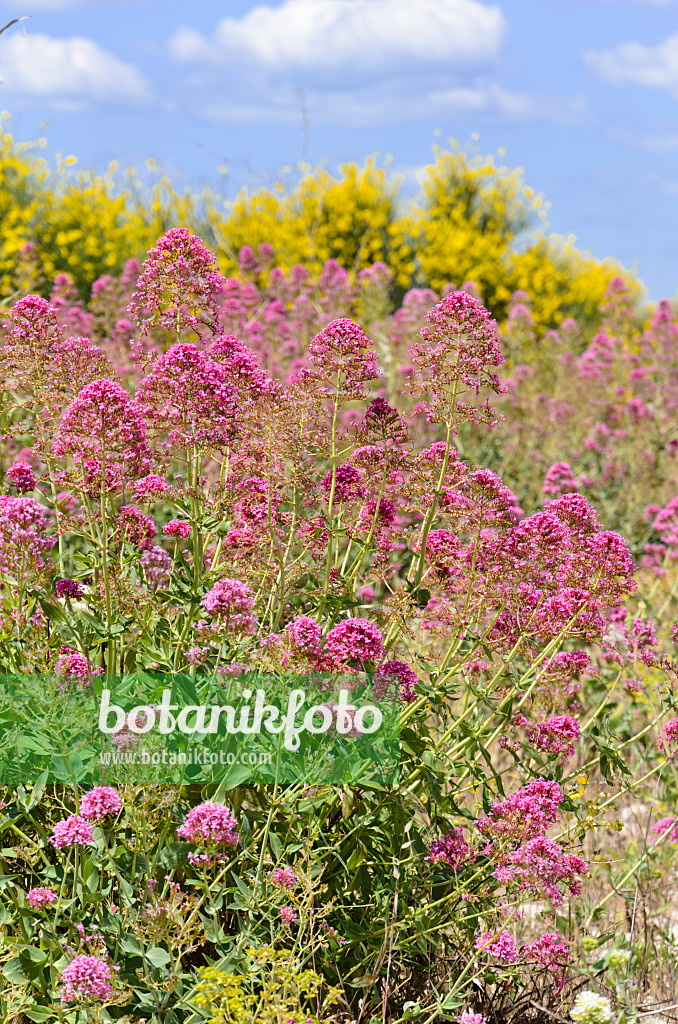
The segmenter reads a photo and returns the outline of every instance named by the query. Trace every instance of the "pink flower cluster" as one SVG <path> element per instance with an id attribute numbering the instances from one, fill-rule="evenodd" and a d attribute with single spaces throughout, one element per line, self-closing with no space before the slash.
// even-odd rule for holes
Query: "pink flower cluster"
<path id="1" fill-rule="evenodd" d="M 481 951 L 499 962 L 509 964 L 515 962 L 518 956 L 518 952 L 514 940 L 506 930 L 496 933 L 482 932 L 475 938 L 475 948 Z"/>
<path id="2" fill-rule="evenodd" d="M 331 662 L 337 666 L 370 662 L 378 663 L 382 659 L 384 651 L 383 638 L 379 629 L 371 620 L 360 618 L 349 618 L 341 621 L 329 631 L 325 639 L 325 651 Z"/>
<path id="3" fill-rule="evenodd" d="M 553 976 L 556 989 L 560 990 L 564 987 L 567 967 L 571 960 L 571 951 L 561 936 L 553 932 L 547 932 L 539 939 L 522 947 L 521 956 L 535 964 L 537 968 L 545 969 Z"/>
<path id="4" fill-rule="evenodd" d="M 274 869 L 272 876 L 272 880 L 275 885 L 285 889 L 292 889 L 295 885 L 297 880 L 295 875 L 291 868 L 287 867 L 283 868 L 279 867 Z"/>
<path id="5" fill-rule="evenodd" d="M 88 955 L 78 955 L 63 970 L 61 978 L 62 985 L 61 992 L 61 998 L 63 1002 L 81 1002 L 93 1000 L 108 1000 L 115 994 L 112 984 L 113 977 L 111 965 L 100 958 Z"/>
<path id="6" fill-rule="evenodd" d="M 35 488 L 35 475 L 32 467 L 26 461 L 20 461 L 11 466 L 7 472 L 6 476 L 11 485 L 14 486 L 18 493 L 22 494 Z"/>
<path id="7" fill-rule="evenodd" d="M 26 894 L 26 899 L 31 908 L 35 910 L 41 910 L 49 907 L 58 899 L 57 894 L 48 888 L 40 886 L 32 889 Z"/>
<path id="8" fill-rule="evenodd" d="M 476 856 L 470 844 L 465 840 L 461 827 L 454 827 L 447 833 L 442 835 L 429 846 L 427 850 L 426 860 L 434 864 L 443 865 L 457 872 L 465 864 L 474 862 Z"/>
<path id="9" fill-rule="evenodd" d="M 503 801 L 491 804 L 489 817 L 478 820 L 477 825 L 480 832 L 491 838 L 516 842 L 521 842 L 542 834 L 557 818 L 559 806 L 563 798 L 562 791 L 556 782 L 539 778 L 534 780 Z"/>
<path id="10" fill-rule="evenodd" d="M 57 849 L 80 845 L 91 845 L 94 841 L 94 835 L 91 823 L 83 817 L 76 815 L 71 815 L 67 819 L 57 822 L 54 827 L 49 842 Z"/>
<path id="11" fill-rule="evenodd" d="M 82 816 L 91 821 L 100 821 L 109 816 L 117 816 L 122 807 L 122 800 L 115 787 L 97 786 L 83 795 L 80 807 Z"/>
<path id="12" fill-rule="evenodd" d="M 225 805 L 212 802 L 203 802 L 190 810 L 187 815 L 182 826 L 177 829 L 177 835 L 181 838 L 201 846 L 215 847 L 220 846 L 233 846 L 240 842 L 240 837 L 237 830 L 237 821 L 231 812 Z"/>
<path id="13" fill-rule="evenodd" d="M 252 632 L 256 625 L 256 618 L 252 612 L 254 601 L 253 594 L 250 588 L 243 582 L 235 579 L 223 578 L 216 583 L 208 592 L 202 600 L 202 605 L 210 616 L 219 620 L 228 631 L 234 634 Z"/>

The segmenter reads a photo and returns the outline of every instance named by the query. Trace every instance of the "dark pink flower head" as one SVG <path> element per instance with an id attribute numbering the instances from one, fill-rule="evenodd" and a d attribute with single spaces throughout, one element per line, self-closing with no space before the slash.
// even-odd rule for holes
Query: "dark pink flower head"
<path id="1" fill-rule="evenodd" d="M 67 680 L 73 680 L 84 685 L 90 677 L 100 675 L 103 671 L 100 667 L 92 665 L 85 655 L 67 646 L 62 646 L 61 653 L 55 664 L 55 673 Z"/>
<path id="2" fill-rule="evenodd" d="M 241 403 L 247 395 L 251 399 L 276 393 L 278 385 L 268 377 L 262 368 L 259 358 L 253 350 L 234 335 L 216 337 L 207 350 L 207 356 L 223 366 L 226 381 L 227 379 L 236 390 Z"/>
<path id="3" fill-rule="evenodd" d="M 359 500 L 365 495 L 363 473 L 355 467 L 347 465 L 343 465 L 336 468 L 334 484 L 333 503 L 337 504 L 342 502 Z M 322 479 L 321 484 L 324 493 L 329 496 L 332 489 L 332 473 L 330 472 Z"/>
<path id="4" fill-rule="evenodd" d="M 115 788 L 106 786 L 97 786 L 83 795 L 80 808 L 82 816 L 91 821 L 99 821 L 108 816 L 117 816 L 122 806 L 122 799 Z"/>
<path id="5" fill-rule="evenodd" d="M 171 490 L 171 486 L 164 478 L 154 474 L 149 474 L 134 482 L 134 494 L 137 500 L 150 500 L 164 496 Z"/>
<path id="6" fill-rule="evenodd" d="M 442 835 L 431 844 L 427 850 L 426 860 L 436 865 L 443 865 L 457 872 L 466 864 L 472 863 L 475 859 L 475 855 L 471 847 L 464 838 L 462 829 L 457 827 L 452 829 L 447 833 Z"/>
<path id="7" fill-rule="evenodd" d="M 574 532 L 581 535 L 588 535 L 600 530 L 601 526 L 594 508 L 582 495 L 575 493 L 568 493 L 548 503 L 548 513 L 554 515 L 568 526 Z"/>
<path id="8" fill-rule="evenodd" d="M 122 540 L 145 551 L 151 547 L 151 539 L 155 536 L 157 529 L 154 520 L 133 506 L 122 506 L 118 513 L 119 533 Z"/>
<path id="9" fill-rule="evenodd" d="M 182 826 L 177 829 L 177 835 L 181 838 L 201 846 L 213 847 L 222 846 L 234 846 L 241 840 L 237 830 L 237 820 L 229 809 L 223 804 L 212 802 L 205 802 L 189 810 Z"/>
<path id="10" fill-rule="evenodd" d="M 416 699 L 415 688 L 418 680 L 415 672 L 404 662 L 394 660 L 380 664 L 373 678 L 372 688 L 373 696 L 378 700 L 395 699 L 407 704 Z"/>
<path id="11" fill-rule="evenodd" d="M 496 393 L 503 393 L 506 389 L 491 368 L 503 365 L 496 324 L 480 301 L 463 291 L 453 291 L 443 298 L 426 316 L 427 324 L 420 333 L 421 341 L 412 346 L 410 353 L 416 372 L 409 382 L 412 395 L 427 396 L 429 418 L 435 421 L 449 419 L 455 407 L 460 414 L 459 418 L 474 418 L 470 408 L 462 407 L 457 399 L 466 392 L 479 393 L 481 388 L 487 388 Z"/>
<path id="12" fill-rule="evenodd" d="M 363 421 L 356 428 L 356 439 L 363 444 L 400 445 L 408 442 L 408 431 L 397 410 L 389 405 L 385 398 L 377 397 L 372 400 L 368 406 Z"/>
<path id="13" fill-rule="evenodd" d="M 573 756 L 574 750 L 574 745 L 580 737 L 580 730 L 579 725 L 573 717 L 561 715 L 550 718 L 527 729 L 526 734 L 533 746 L 542 751 L 555 755 L 563 754 L 567 757 Z"/>
<path id="14" fill-rule="evenodd" d="M 211 617 L 219 619 L 228 631 L 234 634 L 252 632 L 256 625 L 256 618 L 253 614 L 254 598 L 251 590 L 244 582 L 234 579 L 225 578 L 218 581 L 205 596 L 202 601 L 202 605 Z"/>
<path id="15" fill-rule="evenodd" d="M 76 581 L 66 578 L 57 581 L 55 585 L 55 593 L 58 598 L 70 598 L 74 600 L 80 600 L 83 596 L 84 592 L 81 584 Z"/>
<path id="16" fill-rule="evenodd" d="M 478 828 L 484 835 L 513 842 L 521 842 L 543 833 L 557 818 L 559 805 L 564 797 L 558 783 L 538 777 L 504 800 L 491 804 L 489 817 L 478 821 Z"/>
<path id="17" fill-rule="evenodd" d="M 389 500 L 385 498 L 381 498 L 377 504 L 376 500 L 368 501 L 361 511 L 356 524 L 356 529 L 360 531 L 369 531 L 374 523 L 376 527 L 380 527 L 387 528 L 392 526 L 396 519 L 396 509 L 393 503 Z"/>
<path id="18" fill-rule="evenodd" d="M 26 461 L 20 461 L 11 466 L 7 472 L 6 476 L 11 485 L 14 486 L 18 493 L 22 494 L 35 488 L 35 475 L 32 467 Z"/>
<path id="19" fill-rule="evenodd" d="M 37 887 L 30 890 L 26 895 L 26 900 L 31 908 L 35 910 L 45 909 L 51 906 L 58 898 L 57 894 L 48 888 L 44 887 Z"/>
<path id="20" fill-rule="evenodd" d="M 378 376 L 377 357 L 369 340 L 360 326 L 349 319 L 343 318 L 332 322 L 313 338 L 308 347 L 309 365 L 304 374 L 304 380 L 312 379 L 320 383 L 322 393 L 331 394 L 337 393 L 345 398 L 357 399 L 363 395 L 365 381 L 373 380 Z"/>
<path id="21" fill-rule="evenodd" d="M 663 732 L 666 739 L 666 746 L 669 750 L 678 744 L 678 718 L 674 718 L 663 726 Z M 663 749 L 664 745 L 660 740 L 660 745 Z"/>
<path id="22" fill-rule="evenodd" d="M 571 960 L 571 952 L 563 937 L 556 933 L 547 932 L 539 939 L 522 947 L 521 952 L 521 958 L 531 961 L 539 968 L 547 970 L 553 976 L 556 990 L 563 989 L 565 982 L 566 969 Z"/>
<path id="23" fill-rule="evenodd" d="M 547 472 L 542 490 L 545 495 L 559 496 L 565 493 L 572 492 L 578 492 L 579 488 L 576 480 L 568 463 L 564 462 L 558 462 L 551 465 Z"/>
<path id="24" fill-rule="evenodd" d="M 352 663 L 379 662 L 383 656 L 384 650 L 383 637 L 378 627 L 369 620 L 361 618 L 342 619 L 325 637 L 325 651 L 331 662 L 338 667 Z"/>
<path id="25" fill-rule="evenodd" d="M 147 445 L 145 425 L 142 417 L 121 385 L 111 380 L 101 379 L 86 385 L 64 412 L 53 449 L 57 456 L 70 455 L 74 462 L 85 465 L 91 477 L 101 477 L 103 464 L 116 471 L 117 485 L 126 476 L 137 476 L 141 470 L 149 464 L 151 453 Z M 107 471 L 107 483 L 110 478 Z"/>
<path id="26" fill-rule="evenodd" d="M 272 881 L 277 886 L 286 889 L 292 889 L 295 885 L 297 880 L 295 875 L 291 868 L 287 867 L 283 868 L 279 867 L 274 869 L 272 876 Z"/>
<path id="27" fill-rule="evenodd" d="M 82 817 L 73 814 L 70 817 L 55 824 L 49 842 L 57 849 L 79 845 L 91 845 L 94 841 L 94 835 L 91 823 Z"/>
<path id="28" fill-rule="evenodd" d="M 66 1003 L 73 1002 L 87 1002 L 93 1000 L 105 1000 L 111 998 L 114 994 L 112 969 L 109 963 L 97 957 L 88 955 L 78 955 L 64 968 L 61 978 L 61 1000 Z"/>
<path id="29" fill-rule="evenodd" d="M 220 319 L 218 299 L 224 281 L 216 266 L 216 258 L 200 239 L 184 228 L 172 228 L 150 249 L 141 274 L 136 283 L 137 291 L 133 294 L 127 311 L 144 334 L 156 326 L 180 334 L 188 327 L 199 334 L 204 328 L 213 334 L 218 330 Z"/>
<path id="30" fill-rule="evenodd" d="M 183 449 L 197 445 L 202 448 L 223 447 L 233 436 L 237 419 L 238 394 L 223 365 L 197 349 L 194 344 L 183 343 L 174 345 L 154 363 L 148 375 L 142 380 L 137 389 L 135 403 L 144 416 L 153 435 L 165 438 L 171 446 Z"/>
<path id="31" fill-rule="evenodd" d="M 191 525 L 188 521 L 176 519 L 171 519 L 163 528 L 163 532 L 167 535 L 182 539 L 186 539 L 191 534 Z"/>

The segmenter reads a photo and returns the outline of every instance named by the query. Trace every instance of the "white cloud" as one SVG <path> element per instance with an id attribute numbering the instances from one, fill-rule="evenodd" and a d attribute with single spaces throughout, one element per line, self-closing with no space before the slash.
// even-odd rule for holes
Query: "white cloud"
<path id="1" fill-rule="evenodd" d="M 322 76 L 344 74 L 372 77 L 386 70 L 445 67 L 452 71 L 486 64 L 496 60 L 506 33 L 506 22 L 499 7 L 482 5 L 478 0 L 312 0 L 286 0 L 279 8 L 256 7 L 240 18 L 223 18 L 210 38 L 190 28 L 180 28 L 169 41 L 170 52 L 180 61 L 221 63 L 228 57 L 238 57 L 272 73 L 309 72 Z"/>
<path id="2" fill-rule="evenodd" d="M 625 43 L 610 51 L 584 53 L 584 58 L 590 69 L 604 79 L 614 84 L 631 83 L 647 87 L 665 90 L 678 98 L 678 32 L 656 46 L 646 46 L 636 43 Z"/>
<path id="3" fill-rule="evenodd" d="M 80 37 L 60 39 L 41 34 L 16 34 L 0 38 L 0 73 L 6 88 L 12 92 L 27 96 L 53 100 L 61 104 L 68 101 L 118 103 L 140 105 L 148 102 L 151 97 L 150 85 L 135 67 L 124 62 L 92 40 Z"/>

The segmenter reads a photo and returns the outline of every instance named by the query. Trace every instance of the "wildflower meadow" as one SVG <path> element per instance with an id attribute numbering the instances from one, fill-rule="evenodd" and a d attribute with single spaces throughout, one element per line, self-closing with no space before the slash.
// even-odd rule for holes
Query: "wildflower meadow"
<path id="1" fill-rule="evenodd" d="M 18 214 L 14 249 L 5 238 L 0 375 L 0 1011 L 1 1022 L 145 1022 L 149 1024 L 478 1024 L 672 1020 L 678 1012 L 678 707 L 678 312 L 670 301 L 647 305 L 635 280 L 544 240 L 506 260 L 435 178 L 462 156 L 441 153 L 417 231 L 373 203 L 379 231 L 345 253 L 317 255 L 331 237 L 351 239 L 328 200 L 317 248 L 292 262 L 298 223 L 290 214 L 310 192 L 240 197 L 221 229 L 201 237 L 185 210 L 147 242 L 145 256 L 124 250 L 124 224 L 99 252 L 74 243 L 72 272 L 46 258 L 46 244 Z M 485 163 L 464 170 L 491 185 L 518 227 L 524 201 Z M 32 207 L 44 217 L 85 198 L 75 189 Z M 294 717 L 298 693 L 313 691 L 313 706 Z M 476 257 L 464 267 L 464 254 L 463 231 L 474 238 Z"/>

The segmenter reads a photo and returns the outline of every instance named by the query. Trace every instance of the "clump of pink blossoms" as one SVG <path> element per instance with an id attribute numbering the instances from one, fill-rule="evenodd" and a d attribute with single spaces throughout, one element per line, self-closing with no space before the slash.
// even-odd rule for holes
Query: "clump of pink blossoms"
<path id="1" fill-rule="evenodd" d="M 105 961 L 91 955 L 78 955 L 64 969 L 61 979 L 62 983 L 61 998 L 62 1002 L 76 1002 L 92 1000 L 103 1000 L 111 998 L 114 993 L 112 982 L 113 978 L 111 965 Z"/>
<path id="2" fill-rule="evenodd" d="M 143 570 L 146 580 L 149 585 L 155 587 L 164 585 L 169 581 L 171 573 L 172 561 L 170 557 L 164 549 L 158 546 L 152 546 L 146 549 L 139 560 L 139 563 Z"/>
<path id="3" fill-rule="evenodd" d="M 66 847 L 80 845 L 88 845 L 94 843 L 94 835 L 91 823 L 83 817 L 76 815 L 72 815 L 67 818 L 55 824 L 49 841 L 57 850 Z"/>
<path id="4" fill-rule="evenodd" d="M 557 818 L 559 806 L 563 798 L 562 791 L 556 782 L 539 778 L 534 780 L 503 801 L 492 803 L 489 817 L 479 820 L 477 824 L 480 832 L 489 837 L 516 842 L 528 840 L 542 834 Z"/>
<path id="5" fill-rule="evenodd" d="M 665 837 L 666 841 L 673 843 L 678 843 L 678 818 L 672 817 L 666 817 L 659 820 L 651 827 L 650 831 L 655 838 L 652 842 L 657 842 Z"/>
<path id="6" fill-rule="evenodd" d="M 66 578 L 57 581 L 55 585 L 55 593 L 58 598 L 69 598 L 75 600 L 79 600 L 83 597 L 84 593 L 82 585 L 76 581 Z"/>
<path id="7" fill-rule="evenodd" d="M 522 947 L 521 956 L 535 963 L 537 967 L 548 970 L 554 978 L 555 988 L 560 991 L 565 985 L 566 968 L 571 961 L 571 951 L 561 936 L 553 932 L 547 932 L 539 939 Z"/>
<path id="8" fill-rule="evenodd" d="M 404 662 L 394 660 L 380 664 L 374 676 L 372 686 L 372 693 L 376 700 L 383 700 L 391 698 L 398 699 L 404 703 L 410 703 L 416 699 L 415 688 L 417 681 L 417 674 Z"/>
<path id="9" fill-rule="evenodd" d="M 156 326 L 179 334 L 189 327 L 199 334 L 202 328 L 207 328 L 212 334 L 216 333 L 220 320 L 218 299 L 223 283 L 223 278 L 216 268 L 216 258 L 200 239 L 184 228 L 172 228 L 166 232 L 149 251 L 128 308 L 130 316 L 144 334 Z"/>
<path id="10" fill-rule="evenodd" d="M 163 532 L 168 535 L 181 539 L 185 539 L 191 534 L 191 524 L 185 520 L 171 519 L 163 528 Z"/>
<path id="11" fill-rule="evenodd" d="M 542 490 L 542 493 L 546 495 L 557 496 L 570 492 L 578 492 L 579 488 L 576 480 L 568 463 L 564 462 L 559 462 L 552 465 L 547 472 Z"/>
<path id="12" fill-rule="evenodd" d="M 297 880 L 295 875 L 291 868 L 287 867 L 283 868 L 279 867 L 274 869 L 272 876 L 272 880 L 274 884 L 282 888 L 287 889 L 293 888 Z"/>
<path id="13" fill-rule="evenodd" d="M 479 1013 L 475 1013 L 471 1011 L 466 1011 L 457 1018 L 457 1024 L 488 1024 L 486 1017 Z"/>
<path id="14" fill-rule="evenodd" d="M 329 631 L 325 639 L 325 651 L 328 657 L 337 667 L 351 663 L 379 662 L 383 656 L 384 650 L 383 638 L 380 630 L 372 621 L 362 618 L 349 618 L 341 621 Z"/>
<path id="15" fill-rule="evenodd" d="M 116 816 L 122 808 L 122 799 L 114 787 L 97 786 L 83 795 L 80 808 L 82 816 L 91 821 L 99 821 L 108 816 Z"/>
<path id="16" fill-rule="evenodd" d="M 298 916 L 294 909 L 290 907 L 284 906 L 280 908 L 281 922 L 285 928 L 289 930 L 292 924 L 298 920 Z"/>
<path id="17" fill-rule="evenodd" d="M 358 324 L 346 317 L 332 322 L 313 338 L 308 347 L 309 366 L 300 374 L 303 384 L 313 381 L 319 383 L 321 394 L 330 394 L 335 387 L 344 399 L 358 399 L 363 395 L 365 382 L 378 377 L 377 357 L 369 339 Z"/>
<path id="18" fill-rule="evenodd" d="M 36 887 L 27 892 L 26 899 L 31 908 L 35 910 L 41 910 L 49 907 L 58 899 L 57 894 L 48 888 L 44 887 Z"/>
<path id="19" fill-rule="evenodd" d="M 454 827 L 447 833 L 442 835 L 428 847 L 426 860 L 434 864 L 443 865 L 457 872 L 465 863 L 472 863 L 475 859 L 475 854 L 472 848 L 466 840 L 460 827 Z"/>
<path id="20" fill-rule="evenodd" d="M 256 618 L 252 612 L 254 601 L 252 591 L 246 584 L 238 580 L 225 578 L 218 581 L 208 592 L 200 603 L 211 617 L 216 618 L 232 633 L 249 633 L 256 627 Z"/>
<path id="21" fill-rule="evenodd" d="M 189 810 L 182 826 L 177 829 L 177 835 L 181 838 L 199 845 L 211 847 L 222 846 L 235 846 L 240 840 L 236 819 L 232 813 L 225 805 L 212 802 L 205 802 Z"/>
<path id="22" fill-rule="evenodd" d="M 513 939 L 507 931 L 504 930 L 499 933 L 494 933 L 482 932 L 475 938 L 475 948 L 500 962 L 509 964 L 515 962 L 518 956 L 517 948 Z"/>
<path id="23" fill-rule="evenodd" d="M 31 466 L 25 461 L 20 461 L 11 466 L 7 471 L 6 476 L 11 485 L 14 486 L 18 493 L 21 494 L 34 489 L 36 480 L 34 472 Z"/>

